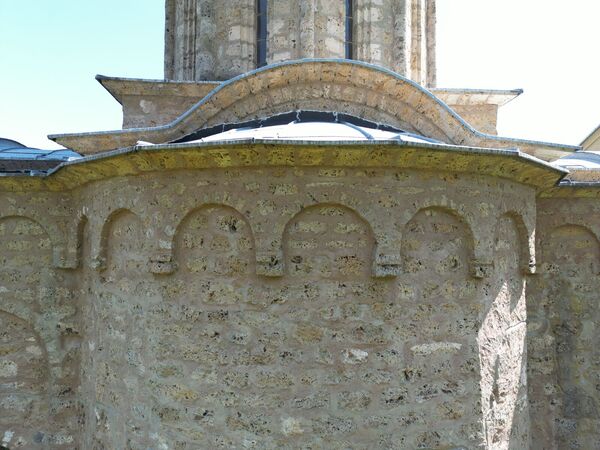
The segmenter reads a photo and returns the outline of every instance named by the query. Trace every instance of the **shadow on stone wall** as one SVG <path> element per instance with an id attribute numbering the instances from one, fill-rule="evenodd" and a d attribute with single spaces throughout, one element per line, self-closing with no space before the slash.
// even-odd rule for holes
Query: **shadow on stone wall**
<path id="1" fill-rule="evenodd" d="M 152 277 L 148 270 L 148 240 L 143 222 L 137 215 L 128 210 L 121 209 L 112 213 L 102 227 L 100 241 L 100 253 L 103 264 L 98 272 L 91 272 L 88 302 L 86 313 L 91 315 L 85 320 L 91 327 L 87 330 L 88 346 L 92 346 L 89 357 L 93 362 L 94 372 L 88 374 L 91 379 L 83 380 L 94 392 L 94 405 L 87 408 L 92 415 L 86 419 L 92 421 L 94 433 L 85 439 L 93 439 L 96 445 L 110 443 L 116 448 L 126 448 L 153 430 L 147 420 L 148 411 L 144 408 L 145 399 L 152 398 L 152 392 L 143 385 L 142 381 L 146 366 L 152 359 L 152 335 L 149 331 L 146 319 L 147 310 L 157 298 Z M 91 267 L 84 262 L 83 267 Z"/>
<path id="2" fill-rule="evenodd" d="M 163 440 L 181 448 L 192 445 L 201 448 L 236 447 L 248 442 L 274 448 L 290 448 L 299 442 L 331 447 L 343 445 L 409 448 L 471 447 L 505 438 L 511 449 L 527 448 L 527 418 L 524 371 L 524 290 L 520 245 L 527 241 L 513 217 L 502 218 L 496 231 L 494 273 L 482 282 L 470 276 L 475 242 L 469 226 L 452 209 L 435 207 L 419 210 L 403 229 L 400 251 L 403 271 L 398 278 L 375 279 L 371 272 L 376 242 L 371 226 L 353 209 L 327 202 L 305 208 L 288 222 L 282 237 L 285 275 L 277 279 L 256 276 L 255 236 L 246 218 L 232 207 L 212 204 L 198 208 L 186 215 L 174 232 L 174 274 L 153 275 L 148 272 L 149 246 L 144 222 L 130 211 L 118 210 L 100 228 L 105 269 L 97 273 L 84 261 L 90 285 L 85 322 L 94 324 L 88 335 L 93 370 L 83 384 L 94 393 L 94 405 L 87 408 L 97 444 L 118 446 L 160 446 Z"/>
<path id="3" fill-rule="evenodd" d="M 530 449 L 530 430 L 526 372 L 527 364 L 526 334 L 527 330 L 527 319 L 524 270 L 529 261 L 524 261 L 525 253 L 521 250 L 527 245 L 528 239 L 518 217 L 506 213 L 497 223 L 494 234 L 494 269 L 492 275 L 483 282 L 482 290 L 487 302 L 479 335 L 480 353 L 482 364 L 482 404 L 486 431 L 486 444 L 488 448 L 501 448 L 513 450 Z"/>
<path id="4" fill-rule="evenodd" d="M 600 350 L 597 344 L 599 316 L 598 309 L 598 292 L 600 285 L 597 280 L 600 261 L 600 247 L 597 237 L 587 228 L 577 225 L 564 225 L 555 228 L 544 235 L 540 246 L 542 254 L 542 272 L 535 281 L 530 309 L 531 323 L 529 338 L 531 349 L 529 376 L 536 379 L 535 387 L 530 392 L 532 407 L 535 411 L 533 423 L 534 437 L 534 448 L 558 448 L 562 449 L 597 448 L 600 443 L 597 437 L 600 423 L 598 419 L 599 397 Z"/>
<path id="5" fill-rule="evenodd" d="M 481 424 L 480 379 L 481 370 L 477 340 L 477 331 L 479 327 L 479 302 L 477 281 L 470 276 L 470 262 L 473 252 L 473 236 L 467 224 L 452 209 L 431 207 L 420 211 L 409 221 L 404 229 L 402 240 L 403 275 L 399 280 L 399 297 L 405 315 L 399 325 L 406 328 L 399 339 L 404 344 L 407 357 L 405 370 L 408 374 L 406 386 L 412 393 L 413 407 L 425 417 L 424 423 L 430 426 L 435 423 L 435 428 L 417 433 L 417 442 L 407 441 L 407 448 L 420 447 L 433 448 L 475 446 L 483 441 Z"/>
<path id="6" fill-rule="evenodd" d="M 77 307 L 72 304 L 73 292 L 69 277 L 53 269 L 52 252 L 52 243 L 45 230 L 36 222 L 24 217 L 17 216 L 0 219 L 0 253 L 3 257 L 0 271 L 0 429 L 12 431 L 8 446 L 31 448 L 36 445 L 64 448 L 74 445 L 78 439 L 77 420 L 79 406 L 75 397 L 79 378 L 79 331 L 76 325 Z"/>

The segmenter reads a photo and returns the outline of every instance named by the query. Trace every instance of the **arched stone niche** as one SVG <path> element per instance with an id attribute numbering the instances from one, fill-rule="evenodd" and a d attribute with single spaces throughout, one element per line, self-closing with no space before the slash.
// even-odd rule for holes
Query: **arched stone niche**
<path id="1" fill-rule="evenodd" d="M 244 214 L 239 213 L 239 219 L 245 222 L 244 230 L 249 233 L 248 238 L 253 240 L 253 262 L 247 267 L 252 267 L 256 274 L 271 278 L 281 277 L 285 275 L 284 247 L 283 238 L 288 223 L 304 209 L 320 204 L 320 198 L 303 194 L 302 201 L 276 205 L 264 201 L 251 215 L 245 201 L 237 201 L 215 193 L 207 193 L 204 198 L 206 204 L 198 209 L 186 205 L 164 217 L 158 212 L 148 214 L 154 218 L 163 217 L 152 222 L 150 233 L 155 237 L 150 244 L 150 271 L 157 275 L 167 275 L 175 273 L 182 268 L 180 258 L 174 254 L 177 253 L 175 240 L 181 235 L 181 227 L 190 213 L 202 209 L 224 208 L 232 211 L 243 206 Z M 372 253 L 369 257 L 372 277 L 381 278 L 397 276 L 400 270 L 399 244 L 400 234 L 397 230 L 383 227 L 384 217 L 392 221 L 389 211 L 376 217 L 371 214 L 365 216 L 362 212 L 371 212 L 364 205 L 335 192 L 331 192 L 324 196 L 322 205 L 329 205 L 352 211 L 364 223 L 373 239 Z M 266 215 L 259 212 L 270 210 L 270 208 L 281 208 L 281 214 L 272 214 Z M 285 190 L 291 187 L 287 185 L 274 183 L 271 188 Z M 338 203 L 343 200 L 344 204 Z"/>
<path id="2" fill-rule="evenodd" d="M 259 220 L 252 224 L 256 230 L 257 258 L 257 274 L 268 277 L 281 277 L 290 274 L 289 269 L 291 263 L 289 258 L 284 257 L 284 253 L 291 251 L 285 242 L 290 239 L 291 226 L 296 228 L 295 221 L 305 213 L 315 214 L 313 208 L 320 209 L 335 215 L 344 216 L 341 220 L 347 220 L 351 217 L 360 222 L 362 233 L 366 233 L 359 243 L 363 245 L 368 242 L 369 251 L 368 257 L 364 257 L 364 263 L 360 262 L 363 271 L 368 265 L 372 278 L 385 278 L 397 276 L 400 270 L 400 263 L 399 250 L 396 245 L 399 241 L 399 233 L 394 230 L 383 229 L 381 222 L 371 215 L 366 216 L 362 213 L 369 210 L 359 203 L 333 192 L 326 195 L 322 204 L 319 198 L 306 198 L 306 203 L 314 203 L 308 206 L 304 203 L 287 206 L 285 212 L 267 223 L 263 223 Z M 325 232 L 328 226 L 325 222 L 318 222 L 324 229 L 317 230 L 315 236 L 325 236 Z M 335 245 L 344 246 L 342 241 L 336 243 L 332 242 L 328 243 L 331 252 Z M 343 237 L 338 230 L 337 238 Z M 348 249 L 355 244 L 347 243 Z M 344 225 L 338 224 L 338 229 L 342 229 Z M 350 234 L 351 239 L 357 237 Z M 342 199 L 344 203 L 338 203 Z"/>
<path id="3" fill-rule="evenodd" d="M 402 225 L 406 231 L 410 219 L 411 220 L 418 214 L 424 211 L 443 211 L 454 217 L 463 224 L 469 235 L 467 247 L 469 251 L 468 261 L 467 266 L 473 278 L 482 279 L 489 276 L 492 265 L 492 235 L 486 227 L 474 220 L 473 215 L 473 211 L 466 205 L 448 198 L 444 195 L 438 196 L 433 195 L 422 200 L 415 201 L 404 213 Z"/>
<path id="4" fill-rule="evenodd" d="M 74 262 L 69 253 L 70 249 L 70 244 L 65 234 L 64 229 L 58 221 L 47 215 L 40 214 L 36 211 L 28 211 L 27 213 L 9 214 L 0 216 L 0 221 L 7 220 L 14 218 L 19 218 L 26 221 L 30 221 L 36 223 L 44 232 L 49 240 L 52 258 L 52 266 L 56 268 L 65 269 L 69 269 L 74 268 Z"/>
<path id="5" fill-rule="evenodd" d="M 337 279 L 354 279 L 362 277 L 370 277 L 372 269 L 372 261 L 375 248 L 375 240 L 370 226 L 355 212 L 348 208 L 333 204 L 320 204 L 304 209 L 299 213 L 288 223 L 283 237 L 286 273 L 291 277 Z"/>
<path id="6" fill-rule="evenodd" d="M 472 277 L 479 279 L 484 279 L 493 275 L 494 257 L 494 233 L 496 222 L 503 217 L 510 218 L 518 230 L 519 236 L 523 240 L 523 244 L 519 249 L 518 269 L 524 274 L 534 274 L 536 269 L 535 248 L 535 239 L 534 216 L 528 213 L 527 208 L 506 208 L 500 207 L 496 214 L 490 215 L 483 220 L 477 207 L 453 200 L 445 195 L 432 195 L 423 199 L 419 199 L 407 207 L 404 211 L 400 223 L 405 227 L 410 219 L 420 211 L 437 209 L 445 211 L 459 219 L 469 231 L 471 243 L 468 266 Z"/>
<path id="7" fill-rule="evenodd" d="M 99 233 L 91 237 L 97 240 L 98 250 L 96 269 L 100 269 L 100 273 L 91 272 L 84 282 L 88 294 L 86 316 L 88 347 L 86 354 L 91 361 L 84 384 L 92 393 L 88 400 L 87 410 L 94 412 L 94 419 L 86 430 L 87 443 L 112 443 L 116 448 L 127 448 L 127 442 L 138 442 L 145 418 L 143 412 L 137 410 L 131 415 L 127 415 L 134 405 L 143 405 L 144 399 L 152 396 L 142 382 L 153 343 L 147 330 L 147 313 L 160 299 L 148 268 L 149 254 L 146 227 L 140 217 L 130 209 L 119 208 L 111 211 L 104 220 L 100 219 L 90 229 L 90 233 Z"/>
<path id="8" fill-rule="evenodd" d="M 440 448 L 458 446 L 452 439 L 466 439 L 462 444 L 469 448 L 477 441 L 475 434 L 482 431 L 479 413 L 469 414 L 480 409 L 480 363 L 477 333 L 480 326 L 480 312 L 479 282 L 472 279 L 469 268 L 474 245 L 472 233 L 465 221 L 452 209 L 437 207 L 428 207 L 418 211 L 403 229 L 401 249 L 403 272 L 397 279 L 398 303 L 402 306 L 403 316 L 399 320 L 402 325 L 395 333 L 405 348 L 405 375 L 408 391 L 417 393 L 417 398 L 426 406 L 433 397 L 438 404 L 444 404 L 444 408 L 427 410 L 428 418 L 440 425 L 435 428 L 442 437 L 431 446 Z M 469 438 L 465 438 L 463 433 L 443 432 L 447 419 L 451 419 L 453 430 L 478 430 Z"/>
<path id="9" fill-rule="evenodd" d="M 569 224 L 556 227 L 547 236 L 543 237 L 542 244 L 543 259 L 545 272 L 553 273 L 564 279 L 571 279 L 575 277 L 595 275 L 600 269 L 600 246 L 598 237 L 588 228 L 582 225 L 574 224 Z"/>
<path id="10" fill-rule="evenodd" d="M 139 274 L 148 270 L 148 262 L 147 241 L 141 219 L 134 213 L 127 209 L 117 209 L 110 214 L 102 225 L 100 234 L 95 266 L 100 270 L 108 270 L 108 276 L 126 277 L 130 275 Z"/>
<path id="11" fill-rule="evenodd" d="M 254 240 L 250 226 L 244 217 L 235 209 L 222 205 L 206 205 L 189 213 L 180 224 L 174 237 L 174 258 L 176 269 L 174 275 L 172 293 L 181 300 L 192 299 L 203 303 L 216 305 L 242 303 L 253 294 L 247 291 L 255 277 L 255 259 Z"/>
<path id="12" fill-rule="evenodd" d="M 440 207 L 429 207 L 420 210 L 415 215 L 405 226 L 402 237 L 402 248 L 401 253 L 404 276 L 411 280 L 410 285 L 415 286 L 411 290 L 416 299 L 428 300 L 434 298 L 451 297 L 457 299 L 468 299 L 474 296 L 474 284 L 469 282 L 470 268 L 474 244 L 472 232 L 466 223 L 452 210 Z"/>
<path id="13" fill-rule="evenodd" d="M 514 257 L 516 259 L 510 263 L 516 264 L 516 268 L 524 275 L 534 275 L 537 269 L 535 224 L 533 222 L 535 217 L 530 214 L 527 214 L 523 211 L 510 210 L 501 214 L 498 218 L 498 225 L 509 223 L 514 229 L 519 241 L 519 246 L 514 250 L 516 253 Z M 497 235 L 498 231 L 496 229 L 495 242 L 495 253 L 500 249 L 496 249 L 500 238 Z"/>
<path id="14" fill-rule="evenodd" d="M 550 230 L 542 236 L 541 245 L 543 268 L 538 288 L 545 293 L 538 306 L 545 314 L 544 318 L 548 328 L 545 332 L 545 340 L 550 343 L 547 359 L 554 362 L 554 369 L 548 382 L 555 383 L 556 389 L 542 397 L 535 392 L 535 400 L 557 405 L 555 411 L 546 411 L 533 418 L 537 432 L 554 433 L 558 448 L 566 448 L 574 443 L 581 448 L 593 448 L 597 440 L 597 431 L 585 425 L 595 421 L 600 411 L 600 396 L 597 389 L 597 375 L 600 371 L 600 352 L 597 339 L 600 316 L 598 307 L 600 244 L 597 235 L 587 227 L 576 224 L 563 224 Z"/>
<path id="15" fill-rule="evenodd" d="M 239 212 L 221 205 L 206 205 L 188 214 L 178 227 L 174 248 L 178 271 L 164 279 L 165 296 L 155 328 L 159 336 L 156 354 L 157 365 L 148 369 L 153 387 L 152 415 L 161 425 L 161 433 L 174 441 L 191 442 L 200 448 L 212 448 L 220 442 L 236 448 L 251 433 L 264 447 L 281 448 L 301 442 L 330 445 L 351 440 L 364 445 L 395 429 L 392 422 L 363 428 L 380 403 L 385 404 L 387 413 L 398 419 L 410 409 L 401 378 L 394 376 L 403 364 L 398 353 L 391 348 L 395 343 L 385 335 L 385 314 L 382 305 L 392 302 L 392 281 L 371 280 L 371 266 L 374 238 L 368 224 L 352 209 L 338 205 L 319 204 L 304 208 L 289 221 L 283 237 L 288 274 L 285 278 L 256 278 L 253 272 L 253 251 L 249 226 Z M 212 280 L 224 280 L 234 289 L 223 293 L 179 291 L 179 286 L 195 286 L 193 276 L 201 280 L 201 290 Z M 204 427 L 211 427 L 212 433 L 200 433 Z M 246 294 L 238 299 L 236 291 Z"/>
<path id="16" fill-rule="evenodd" d="M 89 233 L 89 220 L 84 210 L 78 212 L 73 220 L 67 225 L 68 235 L 66 250 L 66 256 L 67 262 L 65 268 L 74 269 L 82 268 L 83 260 L 84 246 L 91 244 Z"/>

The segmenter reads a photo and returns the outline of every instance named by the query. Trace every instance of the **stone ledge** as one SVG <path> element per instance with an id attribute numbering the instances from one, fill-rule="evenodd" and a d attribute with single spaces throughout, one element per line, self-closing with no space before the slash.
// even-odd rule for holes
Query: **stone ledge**
<path id="1" fill-rule="evenodd" d="M 261 141 L 255 139 L 246 141 L 138 146 L 88 157 L 61 165 L 50 173 L 38 177 L 28 176 L 10 176 L 0 177 L 0 191 L 61 191 L 73 189 L 91 182 L 113 177 L 135 175 L 162 170 L 232 168 L 278 166 L 315 167 L 383 167 L 404 169 L 437 170 L 501 177 L 532 186 L 540 190 L 553 189 L 567 172 L 514 149 L 505 150 L 392 141 L 368 142 L 343 141 L 326 143 L 305 141 L 295 142 L 271 140 Z"/>

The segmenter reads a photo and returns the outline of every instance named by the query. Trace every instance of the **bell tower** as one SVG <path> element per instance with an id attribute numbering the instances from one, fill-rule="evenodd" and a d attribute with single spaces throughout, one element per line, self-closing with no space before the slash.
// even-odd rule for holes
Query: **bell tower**
<path id="1" fill-rule="evenodd" d="M 428 87 L 434 87 L 436 82 L 436 6 L 434 0 L 171 0 L 166 0 L 165 61 L 165 78 L 169 80 L 188 81 L 223 81 L 264 65 L 284 61 L 312 58 L 353 59 L 385 67 Z"/>

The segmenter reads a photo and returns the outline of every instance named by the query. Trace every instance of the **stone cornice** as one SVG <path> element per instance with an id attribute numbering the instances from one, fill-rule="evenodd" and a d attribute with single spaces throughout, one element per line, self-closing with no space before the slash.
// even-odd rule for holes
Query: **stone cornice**
<path id="1" fill-rule="evenodd" d="M 538 190 L 546 190 L 556 185 L 567 172 L 552 166 L 515 149 L 502 150 L 432 144 L 410 143 L 394 141 L 366 142 L 296 142 L 267 140 L 263 141 L 249 140 L 248 141 L 168 144 L 147 146 L 137 146 L 90 156 L 63 164 L 44 176 L 10 176 L 0 177 L 0 191 L 68 191 L 92 182 L 113 177 L 137 175 L 158 171 L 171 170 L 233 168 L 281 166 L 306 167 L 341 167 L 388 168 L 444 171 L 505 178 L 534 187 Z"/>
<path id="2" fill-rule="evenodd" d="M 447 104 L 452 105 L 468 106 L 485 105 L 503 106 L 523 94 L 523 89 L 505 90 L 483 89 L 449 88 L 434 88 L 430 91 Z"/>
<path id="3" fill-rule="evenodd" d="M 142 96 L 146 97 L 155 96 L 184 97 L 195 97 L 199 99 L 203 97 L 220 84 L 220 82 L 200 82 L 159 80 L 137 79 L 132 78 L 110 77 L 97 74 L 96 79 L 121 105 L 125 96 Z"/>
<path id="4" fill-rule="evenodd" d="M 147 141 L 160 144 L 178 140 L 201 128 L 259 118 L 303 107 L 307 109 L 334 111 L 353 114 L 375 122 L 381 122 L 453 145 L 492 148 L 507 148 L 518 147 L 521 151 L 545 160 L 553 160 L 580 148 L 575 147 L 493 136 L 476 131 L 442 101 L 423 87 L 387 69 L 357 61 L 316 59 L 294 61 L 276 64 L 251 72 L 222 83 L 194 106 L 170 124 L 154 127 L 102 132 L 55 135 L 49 137 L 62 145 L 84 154 L 92 154 L 135 145 L 137 141 Z"/>

